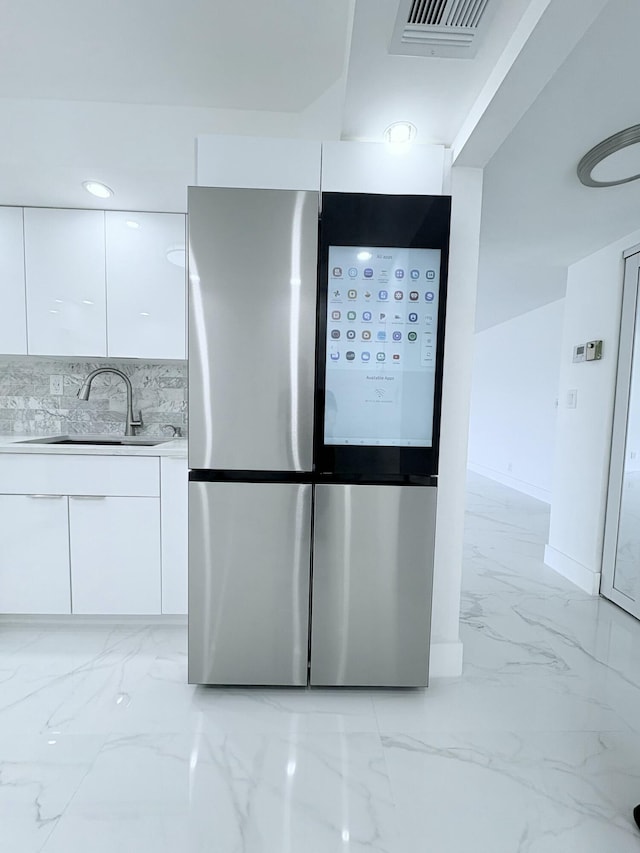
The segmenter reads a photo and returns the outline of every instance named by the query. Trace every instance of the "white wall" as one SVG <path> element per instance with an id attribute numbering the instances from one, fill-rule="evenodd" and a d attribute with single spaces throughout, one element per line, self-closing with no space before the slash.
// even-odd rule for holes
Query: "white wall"
<path id="1" fill-rule="evenodd" d="M 556 422 L 558 386 L 564 309 L 564 299 L 561 299 L 475 334 L 469 441 L 469 467 L 475 471 L 539 499 L 550 502 Z"/>
<path id="2" fill-rule="evenodd" d="M 558 412 L 552 488 L 553 492 L 549 540 L 545 553 L 545 562 L 588 592 L 595 594 L 599 591 L 611 438 L 624 265 L 623 251 L 640 242 L 640 232 L 635 232 L 569 267 L 562 340 Z M 572 364 L 573 346 L 594 339 L 603 339 L 603 359 L 597 362 Z M 567 408 L 566 400 L 569 389 L 577 389 L 577 408 Z"/>
<path id="3" fill-rule="evenodd" d="M 468 433 L 476 291 L 477 287 L 483 173 L 481 169 L 454 167 L 451 172 L 452 211 L 443 386 L 433 598 L 431 674 L 460 675 L 462 667 L 462 645 L 459 640 L 459 624 L 463 545 Z"/>

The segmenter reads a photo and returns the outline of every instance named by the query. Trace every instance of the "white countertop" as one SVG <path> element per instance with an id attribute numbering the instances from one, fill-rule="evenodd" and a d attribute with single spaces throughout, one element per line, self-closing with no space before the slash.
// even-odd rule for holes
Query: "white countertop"
<path id="1" fill-rule="evenodd" d="M 163 438 L 162 443 L 151 446 L 121 445 L 59 445 L 47 443 L 31 443 L 39 436 L 29 435 L 15 435 L 0 435 L 0 453 L 11 453 L 81 455 L 138 456 L 145 456 L 183 458 L 187 458 L 187 438 Z M 149 440 L 153 440 L 158 437 L 148 436 Z M 40 436 L 43 440 L 50 436 Z M 19 443 L 27 441 L 30 443 Z"/>

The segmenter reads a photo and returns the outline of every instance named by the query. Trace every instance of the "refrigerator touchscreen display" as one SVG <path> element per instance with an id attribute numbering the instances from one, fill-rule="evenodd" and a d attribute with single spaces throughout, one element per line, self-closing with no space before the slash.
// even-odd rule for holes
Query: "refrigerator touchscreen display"
<path id="1" fill-rule="evenodd" d="M 329 252 L 327 319 L 324 442 L 328 445 L 354 445 L 406 447 L 432 447 L 441 253 L 439 249 L 396 248 L 330 245 Z"/>

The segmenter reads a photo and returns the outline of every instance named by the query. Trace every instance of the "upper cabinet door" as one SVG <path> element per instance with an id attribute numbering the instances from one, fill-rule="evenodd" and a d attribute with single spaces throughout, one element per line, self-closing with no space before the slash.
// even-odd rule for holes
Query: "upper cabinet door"
<path id="1" fill-rule="evenodd" d="M 5 207 L 0 210 L 0 354 L 27 354 L 23 229 L 23 213 L 22 208 Z"/>
<path id="2" fill-rule="evenodd" d="M 106 211 L 106 234 L 108 329 L 108 355 L 112 357 L 186 359 L 186 321 L 185 216 L 181 214 L 149 213 L 127 213 Z"/>
<path id="3" fill-rule="evenodd" d="M 105 244 L 104 243 L 104 211 L 24 208 L 28 338 L 28 350 L 30 354 L 100 356 L 106 356 Z"/>

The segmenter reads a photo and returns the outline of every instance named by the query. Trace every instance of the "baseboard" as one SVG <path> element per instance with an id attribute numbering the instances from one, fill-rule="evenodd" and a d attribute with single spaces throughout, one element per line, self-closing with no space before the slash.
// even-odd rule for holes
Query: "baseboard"
<path id="1" fill-rule="evenodd" d="M 495 481 L 548 504 L 551 504 L 551 491 L 487 467 L 476 463 L 469 462 L 468 465 L 469 470 Z"/>
<path id="2" fill-rule="evenodd" d="M 151 615 L 75 615 L 65 614 L 61 615 L 47 614 L 0 614 L 0 624 L 28 627 L 76 628 L 91 627 L 115 627 L 132 628 L 149 626 L 172 627 L 186 627 L 188 620 L 186 615 L 173 614 Z"/>
<path id="3" fill-rule="evenodd" d="M 441 642 L 437 641 L 431 643 L 430 652 L 429 679 L 442 678 L 458 677 L 462 674 L 463 652 L 463 643 L 458 640 L 453 642 Z"/>
<path id="4" fill-rule="evenodd" d="M 576 561 L 549 545 L 546 545 L 544 555 L 545 564 L 589 594 L 595 596 L 599 594 L 601 578 L 601 573 L 592 571 L 580 563 Z"/>

